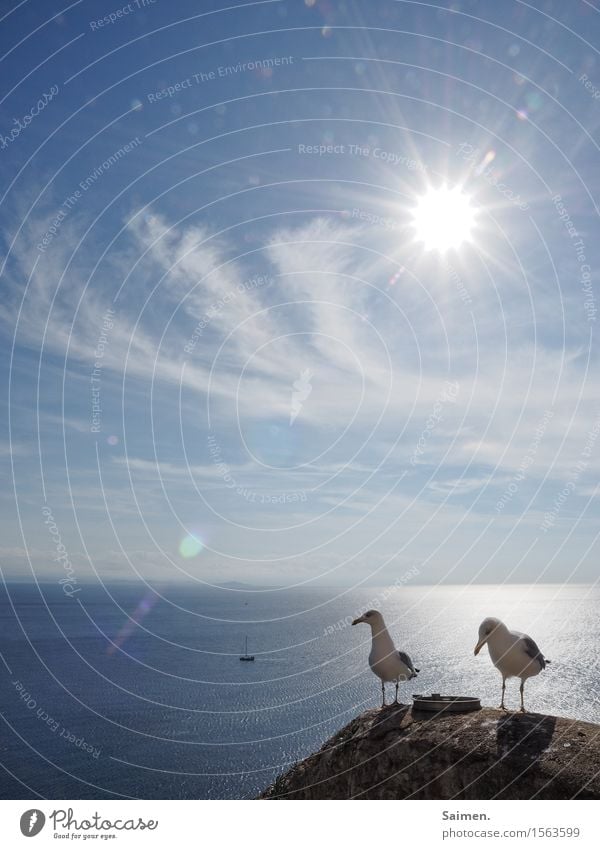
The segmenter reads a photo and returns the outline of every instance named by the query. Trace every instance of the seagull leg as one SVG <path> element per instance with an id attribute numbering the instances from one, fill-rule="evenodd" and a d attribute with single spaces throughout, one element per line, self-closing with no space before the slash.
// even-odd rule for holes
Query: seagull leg
<path id="1" fill-rule="evenodd" d="M 395 696 L 394 703 L 398 704 L 398 692 L 399 684 L 398 679 L 395 683 Z"/>
<path id="2" fill-rule="evenodd" d="M 521 706 L 520 711 L 524 713 L 526 712 L 526 710 L 524 704 L 524 681 L 522 678 L 520 688 Z"/>
<path id="3" fill-rule="evenodd" d="M 381 683 L 382 691 L 382 707 L 386 706 L 385 693 L 385 685 L 383 679 Z"/>
<path id="4" fill-rule="evenodd" d="M 502 698 L 500 708 L 502 710 L 506 710 L 505 703 L 506 678 L 503 678 L 502 687 Z"/>

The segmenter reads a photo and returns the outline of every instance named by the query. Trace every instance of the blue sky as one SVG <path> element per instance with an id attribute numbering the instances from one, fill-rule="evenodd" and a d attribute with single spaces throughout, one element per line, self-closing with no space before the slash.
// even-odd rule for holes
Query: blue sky
<path id="1" fill-rule="evenodd" d="M 600 104 L 600 13 L 588 2 L 352 2 L 172 3 L 13 3 L 2 22 L 2 101 L 0 107 L 3 409 L 0 458 L 9 485 L 3 488 L 1 564 L 4 576 L 59 580 L 66 562 L 75 578 L 234 581 L 269 585 L 391 583 L 408 573 L 415 582 L 590 581 L 597 575 L 599 397 L 596 316 L 600 254 L 597 237 Z M 446 184 L 468 196 L 477 216 L 470 241 L 444 254 L 416 240 L 411 215 L 423 193 Z"/>

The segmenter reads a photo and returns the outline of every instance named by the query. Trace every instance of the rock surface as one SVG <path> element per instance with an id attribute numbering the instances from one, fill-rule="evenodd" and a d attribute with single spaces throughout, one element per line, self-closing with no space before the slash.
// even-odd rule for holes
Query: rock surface
<path id="1" fill-rule="evenodd" d="M 600 799 L 600 726 L 568 719 L 536 714 L 513 714 L 487 708 L 472 713 L 435 715 L 411 711 L 407 706 L 394 705 L 362 713 L 326 742 L 321 750 L 295 765 L 261 794 L 262 799 L 399 799 L 531 799 Z"/>

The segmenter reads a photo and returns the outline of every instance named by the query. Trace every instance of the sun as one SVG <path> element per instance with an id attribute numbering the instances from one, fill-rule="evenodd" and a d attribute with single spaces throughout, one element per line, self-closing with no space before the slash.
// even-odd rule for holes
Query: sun
<path id="1" fill-rule="evenodd" d="M 444 185 L 437 189 L 431 188 L 419 198 L 416 206 L 413 210 L 413 219 L 412 224 L 416 233 L 416 240 L 424 243 L 426 249 L 443 252 L 460 247 L 464 243 L 471 241 L 471 233 L 475 222 L 476 212 L 468 196 L 462 193 L 460 187 L 450 188 Z"/>

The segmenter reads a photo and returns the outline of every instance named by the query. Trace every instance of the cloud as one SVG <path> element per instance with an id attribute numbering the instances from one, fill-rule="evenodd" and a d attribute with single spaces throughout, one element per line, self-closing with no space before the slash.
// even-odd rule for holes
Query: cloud
<path id="1" fill-rule="evenodd" d="M 71 446 L 86 442 L 89 376 L 99 359 L 104 414 L 119 422 L 123 413 L 129 456 L 101 457 L 108 506 L 126 537 L 138 510 L 151 517 L 171 547 L 179 531 L 178 516 L 201 510 L 197 490 L 226 517 L 208 519 L 238 554 L 257 557 L 266 543 L 260 531 L 310 521 L 313 549 L 335 537 L 331 559 L 348 547 L 366 547 L 391 525 L 401 540 L 426 527 L 429 543 L 458 527 L 477 528 L 486 509 L 485 492 L 505 487 L 528 458 L 525 479 L 512 508 L 548 475 L 549 488 L 562 480 L 577 461 L 598 413 L 596 394 L 579 345 L 571 349 L 518 336 L 509 346 L 491 294 L 477 290 L 483 320 L 475 322 L 440 281 L 416 280 L 405 274 L 388 286 L 392 263 L 378 253 L 382 235 L 365 226 L 325 216 L 276 226 L 265 235 L 264 250 L 244 257 L 231 236 L 214 236 L 208 224 L 173 224 L 166 216 L 151 212 L 130 216 L 109 258 L 94 265 L 100 248 L 91 241 L 78 248 L 78 231 L 65 227 L 33 269 L 24 310 L 17 325 L 18 294 L 32 270 L 33 221 L 24 232 L 30 250 L 21 245 L 9 261 L 4 323 L 16 325 L 18 343 L 37 352 L 43 340 L 42 378 L 52 372 L 59 389 L 63 357 L 68 350 L 64 421 L 55 403 L 41 410 L 46 437 L 62 437 L 62 423 L 70 430 L 71 491 L 65 490 L 58 458 L 48 485 L 52 500 L 71 495 L 91 526 L 106 508 L 96 479 L 95 453 Z M 207 444 L 209 431 L 218 439 L 226 469 L 240 487 L 264 494 L 303 489 L 308 499 L 275 512 L 229 490 Z M 307 545 L 303 530 L 267 542 L 274 557 Z M 587 493 L 600 464 L 594 444 L 578 486 Z M 310 385 L 291 424 L 295 383 L 308 372 Z M 227 520 L 255 528 L 253 541 L 226 526 Z M 530 448 L 547 409 L 553 413 L 534 449 Z M 443 398 L 448 380 L 457 384 L 456 399 Z M 315 550 L 301 570 L 309 574 L 320 554 Z M 29 450 L 20 437 L 16 452 Z M 418 445 L 418 463 L 409 464 Z"/>

